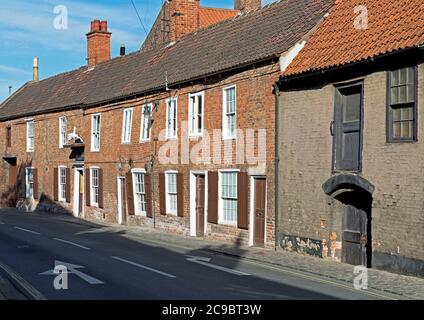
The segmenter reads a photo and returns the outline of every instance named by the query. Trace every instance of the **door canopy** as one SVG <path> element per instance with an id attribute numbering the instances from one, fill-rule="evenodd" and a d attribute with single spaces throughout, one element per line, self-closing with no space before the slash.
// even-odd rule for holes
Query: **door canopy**
<path id="1" fill-rule="evenodd" d="M 373 194 L 375 187 L 367 180 L 357 175 L 351 174 L 341 174 L 332 177 L 325 182 L 322 187 L 324 191 L 327 195 L 332 195 L 336 192 L 340 190 L 347 189 L 351 189 L 360 191 L 364 191 L 371 195 Z"/>

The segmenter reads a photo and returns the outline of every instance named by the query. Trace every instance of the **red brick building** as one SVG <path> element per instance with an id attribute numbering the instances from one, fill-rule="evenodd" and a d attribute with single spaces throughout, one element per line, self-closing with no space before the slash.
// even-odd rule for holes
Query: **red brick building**
<path id="1" fill-rule="evenodd" d="M 5 136 L 0 140 L 1 164 L 1 198 L 4 205 L 17 205 L 55 211 L 67 210 L 79 217 L 128 224 L 142 224 L 194 236 L 220 238 L 257 245 L 275 246 L 274 182 L 275 100 L 272 87 L 280 73 L 280 59 L 287 60 L 286 54 L 306 39 L 334 2 L 327 0 L 287 0 L 258 9 L 197 30 L 172 41 L 110 60 L 110 35 L 105 22 L 94 21 L 88 34 L 88 66 L 43 80 L 28 82 L 0 106 L 0 130 Z M 173 0 L 172 4 L 187 1 Z"/>

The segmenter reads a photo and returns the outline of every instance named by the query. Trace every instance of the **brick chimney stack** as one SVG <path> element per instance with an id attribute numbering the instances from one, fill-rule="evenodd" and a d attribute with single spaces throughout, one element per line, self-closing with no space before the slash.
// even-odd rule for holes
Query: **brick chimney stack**
<path id="1" fill-rule="evenodd" d="M 195 31 L 199 28 L 200 22 L 199 18 L 200 4 L 200 0 L 169 0 L 169 12 L 170 16 L 169 37 L 170 42 L 176 41 L 180 38 L 185 34 L 190 33 Z"/>
<path id="2" fill-rule="evenodd" d="M 260 9 L 262 5 L 261 4 L 261 0 L 235 0 L 234 3 L 234 9 L 237 10 L 244 12 L 249 12 L 258 9 Z"/>
<path id="3" fill-rule="evenodd" d="M 87 35 L 88 67 L 93 68 L 97 65 L 103 62 L 111 60 L 111 48 L 110 50 L 111 42 L 111 34 L 112 33 L 108 32 L 107 21 L 95 20 L 91 22 L 91 30 Z"/>

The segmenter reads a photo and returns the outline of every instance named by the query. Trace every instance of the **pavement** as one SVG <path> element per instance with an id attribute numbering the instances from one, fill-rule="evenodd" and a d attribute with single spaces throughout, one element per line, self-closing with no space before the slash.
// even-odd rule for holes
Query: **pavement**
<path id="1" fill-rule="evenodd" d="M 424 279 L 399 275 L 372 269 L 368 271 L 368 290 L 355 290 L 353 284 L 354 275 L 352 266 L 289 252 L 230 245 L 224 242 L 212 241 L 162 232 L 148 227 L 128 227 L 81 220 L 70 216 L 45 213 L 20 213 L 13 209 L 1 209 L 0 214 L 0 263 L 8 266 L 27 284 L 26 288 L 33 292 L 32 298 L 61 299 L 233 299 L 240 300 L 261 299 L 424 299 Z M 69 286 L 68 290 L 56 290 L 53 285 L 55 264 L 68 266 Z"/>

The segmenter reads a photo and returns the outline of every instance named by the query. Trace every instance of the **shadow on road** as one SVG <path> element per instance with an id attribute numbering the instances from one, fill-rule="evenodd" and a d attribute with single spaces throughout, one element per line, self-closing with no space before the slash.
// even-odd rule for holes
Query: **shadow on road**
<path id="1" fill-rule="evenodd" d="M 105 292 L 88 290 L 72 295 L 82 299 L 138 299 L 148 297 L 148 299 L 232 299 L 236 300 L 261 299 L 335 299 L 335 297 L 318 292 L 315 283 L 257 266 L 244 263 L 240 257 L 244 251 L 240 237 L 234 245 L 206 245 L 190 250 L 192 238 L 173 235 L 164 236 L 162 242 L 152 236 L 152 232 L 142 230 L 135 236 L 133 231 L 129 232 L 125 228 L 111 227 L 85 221 L 81 224 L 78 219 L 60 214 L 44 213 L 20 213 L 13 209 L 0 209 L 0 220 L 25 223 L 46 236 L 51 232 L 75 235 L 80 243 L 91 246 L 92 250 L 88 252 L 81 250 L 81 254 L 72 254 L 61 248 L 59 253 L 49 246 L 49 239 L 43 241 L 36 236 L 34 246 L 43 253 L 65 261 L 86 266 L 86 270 L 100 277 L 112 277 L 104 281 L 108 283 L 116 283 L 112 291 L 104 287 Z M 175 275 L 175 280 L 163 279 L 156 274 L 112 259 L 99 270 L 99 261 L 96 255 L 102 255 L 102 259 L 109 259 L 115 255 L 127 260 Z M 19 273 L 20 265 L 34 263 L 35 273 L 45 270 L 37 270 L 37 262 L 26 260 L 31 257 L 17 254 L 13 266 Z M 157 287 L 156 280 L 163 288 L 147 294 L 137 294 L 137 287 L 144 290 Z M 169 244 L 170 240 L 187 250 L 174 250 Z M 0 260 L 7 254 L 5 247 L 0 244 Z M 231 256 L 219 254 L 224 249 L 232 252 Z M 116 275 L 116 263 L 120 269 L 120 274 Z M 4 235 L 0 231 L 0 243 Z M 58 294 L 53 290 L 49 294 Z M 60 299 L 67 297 L 54 297 Z"/>

